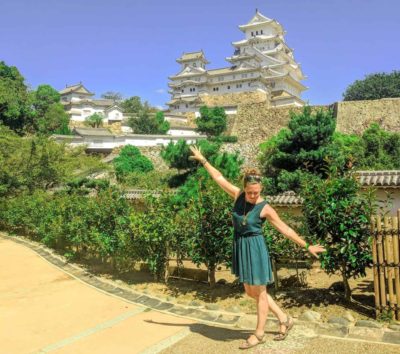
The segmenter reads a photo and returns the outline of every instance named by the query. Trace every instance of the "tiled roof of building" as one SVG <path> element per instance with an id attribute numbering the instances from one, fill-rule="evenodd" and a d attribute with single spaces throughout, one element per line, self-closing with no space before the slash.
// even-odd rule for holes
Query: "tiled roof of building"
<path id="1" fill-rule="evenodd" d="M 278 195 L 270 196 L 266 196 L 266 198 L 269 202 L 270 204 L 278 206 L 298 206 L 302 205 L 303 201 L 303 199 L 295 194 L 296 193 L 292 191 L 288 191 Z"/>
<path id="2" fill-rule="evenodd" d="M 205 59 L 205 57 L 203 51 L 196 51 L 198 52 L 193 52 L 183 53 L 182 56 L 176 61 L 186 61 L 190 60 L 201 59 L 199 58 Z"/>
<path id="3" fill-rule="evenodd" d="M 379 171 L 356 171 L 356 175 L 363 186 L 388 187 L 400 187 L 400 170 L 381 170 Z"/>
<path id="4" fill-rule="evenodd" d="M 77 134 L 81 136 L 112 136 L 112 135 L 108 129 L 102 128 L 74 128 L 73 131 Z"/>

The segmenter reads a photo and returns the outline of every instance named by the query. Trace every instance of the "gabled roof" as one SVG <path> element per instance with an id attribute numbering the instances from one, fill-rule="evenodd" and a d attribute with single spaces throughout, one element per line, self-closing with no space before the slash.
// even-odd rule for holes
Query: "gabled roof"
<path id="1" fill-rule="evenodd" d="M 59 91 L 60 94 L 63 95 L 71 93 L 76 93 L 93 96 L 94 94 L 85 88 L 82 83 L 81 83 L 69 86 L 67 86 L 62 90 Z"/>
<path id="2" fill-rule="evenodd" d="M 119 105 L 115 104 L 111 106 L 110 106 L 104 110 L 106 111 L 104 112 L 108 112 L 115 109 L 121 112 L 123 112 L 122 108 Z"/>
<path id="3" fill-rule="evenodd" d="M 201 59 L 204 63 L 208 64 L 207 58 L 206 60 L 203 50 L 200 51 L 183 53 L 181 57 L 176 60 L 176 61 L 180 63 L 194 60 Z"/>
<path id="4" fill-rule="evenodd" d="M 276 27 L 282 31 L 283 33 L 283 29 L 281 25 L 275 20 L 269 18 L 263 15 L 257 10 L 256 9 L 256 13 L 253 17 L 248 23 L 244 25 L 240 25 L 239 28 L 240 30 L 245 31 L 246 29 L 258 27 L 261 25 L 270 24 Z"/>

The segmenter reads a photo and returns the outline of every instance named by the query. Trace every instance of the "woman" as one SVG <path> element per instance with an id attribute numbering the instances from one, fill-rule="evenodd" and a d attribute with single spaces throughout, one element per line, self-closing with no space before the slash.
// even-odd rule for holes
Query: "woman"
<path id="1" fill-rule="evenodd" d="M 308 251 L 318 259 L 318 253 L 326 251 L 321 245 L 310 245 L 306 242 L 293 230 L 281 220 L 276 212 L 260 195 L 262 190 L 261 181 L 261 175 L 254 169 L 246 172 L 244 178 L 243 192 L 224 178 L 222 174 L 208 162 L 197 147 L 191 146 L 190 148 L 193 154 L 191 158 L 200 162 L 219 186 L 235 200 L 233 210 L 233 217 L 234 235 L 232 271 L 244 285 L 246 294 L 256 300 L 257 308 L 257 326 L 255 332 L 238 348 L 248 349 L 264 342 L 264 329 L 269 308 L 278 319 L 280 324 L 279 334 L 273 340 L 284 340 L 287 336 L 294 323 L 292 318 L 283 312 L 267 292 L 266 285 L 273 282 L 270 260 L 263 235 L 262 228 L 264 221 L 268 220 L 280 233 Z"/>

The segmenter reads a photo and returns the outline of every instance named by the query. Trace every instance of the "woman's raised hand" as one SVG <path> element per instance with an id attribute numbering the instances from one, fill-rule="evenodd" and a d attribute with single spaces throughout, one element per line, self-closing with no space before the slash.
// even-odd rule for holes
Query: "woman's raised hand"
<path id="1" fill-rule="evenodd" d="M 326 249 L 322 246 L 318 244 L 317 245 L 313 245 L 309 246 L 308 250 L 311 254 L 317 258 L 319 258 L 318 255 L 318 253 L 321 253 L 326 251 Z"/>
<path id="2" fill-rule="evenodd" d="M 189 159 L 194 160 L 200 161 L 204 159 L 204 156 L 202 155 L 200 147 L 198 147 L 195 145 L 191 146 L 190 145 L 190 149 L 193 155 L 189 157 Z"/>

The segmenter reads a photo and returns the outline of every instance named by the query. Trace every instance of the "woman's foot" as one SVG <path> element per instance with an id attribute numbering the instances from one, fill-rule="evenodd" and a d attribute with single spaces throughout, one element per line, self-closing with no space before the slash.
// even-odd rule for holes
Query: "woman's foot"
<path id="1" fill-rule="evenodd" d="M 260 334 L 255 333 L 251 335 L 250 336 L 244 343 L 239 346 L 239 349 L 249 349 L 265 342 L 265 335 L 264 333 Z"/>
<path id="2" fill-rule="evenodd" d="M 278 335 L 273 338 L 276 341 L 280 341 L 286 339 L 288 333 L 292 328 L 294 324 L 294 322 L 293 318 L 289 315 L 287 315 L 286 320 L 287 321 L 280 321 L 280 331 Z"/>

